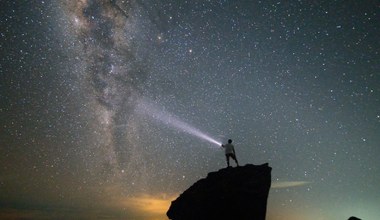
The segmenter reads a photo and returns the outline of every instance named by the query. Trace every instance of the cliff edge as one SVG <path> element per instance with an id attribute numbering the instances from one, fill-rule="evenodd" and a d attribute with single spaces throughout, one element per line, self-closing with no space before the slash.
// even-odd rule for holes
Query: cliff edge
<path id="1" fill-rule="evenodd" d="M 206 178 L 199 180 L 181 194 L 177 199 L 173 201 L 167 213 L 170 220 L 207 220 L 211 219 L 226 220 L 236 219 L 243 220 L 253 219 L 258 220 L 265 220 L 268 195 L 271 183 L 271 168 L 267 164 L 257 165 L 248 164 L 244 166 L 224 168 L 218 171 L 209 173 Z"/>

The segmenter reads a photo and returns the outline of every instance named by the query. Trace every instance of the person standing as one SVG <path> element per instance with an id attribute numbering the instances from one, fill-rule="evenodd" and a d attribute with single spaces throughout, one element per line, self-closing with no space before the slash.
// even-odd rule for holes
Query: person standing
<path id="1" fill-rule="evenodd" d="M 239 166 L 236 156 L 235 150 L 234 148 L 234 144 L 233 146 L 232 141 L 233 140 L 229 139 L 227 144 L 223 145 L 222 143 L 221 148 L 222 146 L 225 150 L 225 154 L 227 163 L 227 167 L 231 166 L 230 165 L 229 160 L 230 156 L 233 160 L 235 160 L 237 166 Z"/>

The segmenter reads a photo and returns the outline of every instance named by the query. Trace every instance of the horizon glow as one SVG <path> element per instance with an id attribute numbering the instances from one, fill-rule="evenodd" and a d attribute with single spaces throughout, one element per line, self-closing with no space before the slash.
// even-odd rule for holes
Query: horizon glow
<path id="1" fill-rule="evenodd" d="M 151 102 L 149 102 L 145 99 L 141 99 L 138 104 L 136 110 L 138 110 L 138 113 L 142 113 L 146 115 L 148 115 L 157 121 L 158 121 L 177 130 L 179 130 L 186 133 L 219 146 L 223 144 L 210 136 L 198 129 L 185 122 L 173 115 L 163 110 L 161 110 L 155 105 Z"/>

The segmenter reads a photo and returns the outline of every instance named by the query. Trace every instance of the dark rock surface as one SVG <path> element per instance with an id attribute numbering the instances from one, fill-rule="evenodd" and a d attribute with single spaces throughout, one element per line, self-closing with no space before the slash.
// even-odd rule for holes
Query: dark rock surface
<path id="1" fill-rule="evenodd" d="M 222 220 L 226 219 L 230 220 L 234 219 L 243 220 L 265 220 L 268 195 L 271 183 L 271 168 L 268 164 L 258 165 L 249 164 L 239 167 L 231 167 L 222 169 L 216 172 L 209 173 L 207 177 L 198 181 L 180 195 L 171 205 L 167 213 L 168 219 L 177 220 L 206 220 L 215 219 Z"/>
<path id="2" fill-rule="evenodd" d="M 352 216 L 347 220 L 360 220 L 362 219 Z"/>

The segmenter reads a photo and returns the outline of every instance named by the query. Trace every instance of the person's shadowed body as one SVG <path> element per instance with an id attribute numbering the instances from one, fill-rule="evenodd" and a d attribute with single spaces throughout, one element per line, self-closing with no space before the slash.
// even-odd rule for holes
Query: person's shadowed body
<path id="1" fill-rule="evenodd" d="M 223 145 L 222 143 L 221 148 L 222 146 L 225 150 L 225 154 L 227 163 L 227 167 L 231 166 L 230 165 L 229 160 L 230 157 L 235 161 L 237 166 L 239 166 L 236 156 L 235 149 L 234 150 L 234 145 L 232 145 L 232 141 L 233 140 L 229 139 L 227 144 Z"/>

